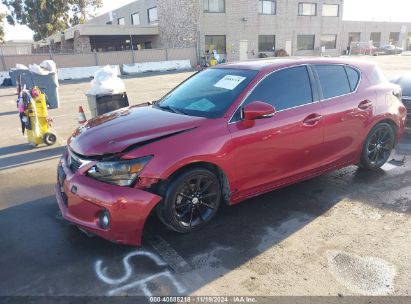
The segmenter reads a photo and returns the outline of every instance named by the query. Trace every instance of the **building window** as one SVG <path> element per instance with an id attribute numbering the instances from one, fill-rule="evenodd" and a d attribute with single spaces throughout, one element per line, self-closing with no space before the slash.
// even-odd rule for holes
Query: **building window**
<path id="1" fill-rule="evenodd" d="M 354 42 L 359 42 L 361 39 L 361 33 L 359 32 L 349 32 L 349 36 L 348 34 L 349 39 L 348 42 L 348 46 L 351 47 L 351 44 Z"/>
<path id="2" fill-rule="evenodd" d="M 315 3 L 299 3 L 298 6 L 298 15 L 301 16 L 316 16 L 317 4 Z"/>
<path id="3" fill-rule="evenodd" d="M 321 44 L 322 48 L 324 45 L 325 49 L 336 49 L 336 45 L 337 35 L 321 35 Z"/>
<path id="4" fill-rule="evenodd" d="M 373 46 L 378 47 L 380 47 L 381 43 L 381 32 L 372 32 L 370 36 L 370 40 L 372 41 Z"/>
<path id="5" fill-rule="evenodd" d="M 395 44 L 399 42 L 399 38 L 400 34 L 399 32 L 391 32 L 389 36 L 389 41 L 391 44 Z"/>
<path id="6" fill-rule="evenodd" d="M 125 19 L 123 16 L 122 18 L 118 18 L 118 25 L 125 25 Z"/>
<path id="7" fill-rule="evenodd" d="M 148 19 L 149 23 L 156 22 L 158 21 L 158 16 L 157 7 L 152 7 L 154 8 L 151 8 L 147 10 L 148 12 Z"/>
<path id="8" fill-rule="evenodd" d="M 135 13 L 131 15 L 132 23 L 134 25 L 140 25 L 140 18 L 139 13 Z"/>
<path id="9" fill-rule="evenodd" d="M 315 35 L 298 35 L 297 38 L 297 50 L 314 50 Z"/>
<path id="10" fill-rule="evenodd" d="M 205 51 L 209 53 L 211 53 L 215 50 L 220 54 L 225 54 L 226 52 L 226 36 L 224 35 L 206 35 L 205 38 Z"/>
<path id="11" fill-rule="evenodd" d="M 203 0 L 203 8 L 205 12 L 222 13 L 226 12 L 225 11 L 225 0 Z"/>
<path id="12" fill-rule="evenodd" d="M 275 35 L 259 35 L 258 39 L 259 47 L 259 51 L 262 52 L 271 52 L 275 51 Z"/>
<path id="13" fill-rule="evenodd" d="M 144 42 L 144 49 L 152 49 L 152 42 L 151 41 L 148 41 Z"/>
<path id="14" fill-rule="evenodd" d="M 328 17 L 338 17 L 339 15 L 339 5 L 337 4 L 324 4 L 322 7 L 322 15 Z"/>
<path id="15" fill-rule="evenodd" d="M 276 1 L 274 0 L 259 0 L 259 14 L 268 15 L 275 15 L 276 13 Z"/>

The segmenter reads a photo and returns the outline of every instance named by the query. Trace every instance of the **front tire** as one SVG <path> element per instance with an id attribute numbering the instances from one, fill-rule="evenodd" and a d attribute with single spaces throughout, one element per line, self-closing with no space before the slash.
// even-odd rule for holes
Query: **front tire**
<path id="1" fill-rule="evenodd" d="M 182 233 L 187 233 L 201 228 L 209 223 L 215 215 L 220 204 L 221 196 L 221 189 L 219 180 L 214 173 L 206 169 L 198 168 L 196 169 L 191 169 L 173 178 L 165 185 L 162 192 L 163 200 L 161 204 L 157 207 L 157 212 L 160 219 L 164 224 L 173 230 Z"/>
<path id="2" fill-rule="evenodd" d="M 394 147 L 395 139 L 395 134 L 393 128 L 387 123 L 380 123 L 373 128 L 368 135 L 363 148 L 360 164 L 360 166 L 364 168 L 373 170 L 377 169 L 381 167 L 387 162 Z"/>

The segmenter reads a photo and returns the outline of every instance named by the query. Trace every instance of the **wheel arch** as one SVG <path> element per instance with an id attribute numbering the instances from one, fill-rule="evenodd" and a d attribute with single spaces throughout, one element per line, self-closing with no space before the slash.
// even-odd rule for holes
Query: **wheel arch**
<path id="1" fill-rule="evenodd" d="M 178 176 L 192 169 L 199 168 L 206 169 L 212 172 L 216 175 L 219 180 L 222 192 L 222 196 L 224 201 L 229 205 L 231 195 L 231 191 L 230 182 L 228 176 L 222 168 L 216 164 L 211 162 L 205 161 L 198 161 L 196 162 L 192 162 L 184 165 L 180 167 L 170 174 L 162 181 L 160 183 L 159 187 L 166 187 L 168 182 Z"/>
<path id="2" fill-rule="evenodd" d="M 393 128 L 395 139 L 394 141 L 395 145 L 398 143 L 398 131 L 400 127 L 398 125 L 395 121 L 394 119 L 385 117 L 385 118 L 379 120 L 373 124 L 371 128 L 370 128 L 368 133 L 371 132 L 372 129 L 379 124 L 383 123 L 387 123 L 388 124 Z"/>

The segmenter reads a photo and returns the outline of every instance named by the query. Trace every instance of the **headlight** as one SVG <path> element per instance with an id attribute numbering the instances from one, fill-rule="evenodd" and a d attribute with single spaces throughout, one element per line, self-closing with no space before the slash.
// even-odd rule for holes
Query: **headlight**
<path id="1" fill-rule="evenodd" d="M 136 180 L 139 174 L 143 169 L 147 163 L 151 160 L 152 156 L 148 156 L 146 157 L 129 160 L 123 160 L 110 162 L 108 161 L 102 161 L 98 163 L 90 169 L 87 173 L 87 175 L 100 181 L 121 186 L 131 186 Z"/>

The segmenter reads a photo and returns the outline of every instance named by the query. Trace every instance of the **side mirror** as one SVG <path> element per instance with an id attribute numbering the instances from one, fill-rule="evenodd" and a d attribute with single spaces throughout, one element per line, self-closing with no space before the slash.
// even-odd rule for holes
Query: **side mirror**
<path id="1" fill-rule="evenodd" d="M 268 118 L 273 117 L 276 111 L 275 108 L 271 105 L 265 102 L 258 101 L 254 101 L 244 106 L 243 111 L 243 120 L 244 124 L 248 127 L 252 127 L 257 119 L 264 119 Z"/>

